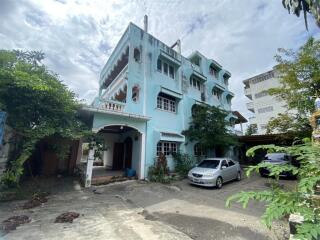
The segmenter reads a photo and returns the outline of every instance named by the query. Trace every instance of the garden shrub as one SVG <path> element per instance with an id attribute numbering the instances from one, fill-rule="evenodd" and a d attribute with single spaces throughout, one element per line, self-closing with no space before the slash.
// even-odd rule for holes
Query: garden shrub
<path id="1" fill-rule="evenodd" d="M 173 156 L 175 171 L 182 177 L 186 177 L 190 169 L 194 167 L 198 162 L 198 159 L 191 156 L 185 153 L 174 153 Z"/>
<path id="2" fill-rule="evenodd" d="M 164 154 L 162 153 L 160 153 L 159 158 L 158 156 L 155 163 L 153 166 L 149 167 L 148 176 L 149 174 L 149 180 L 153 182 L 168 183 L 173 179 L 171 178 L 173 177 L 169 176 L 169 169 L 167 165 L 167 160 Z"/>
<path id="3" fill-rule="evenodd" d="M 309 141 L 305 141 L 305 143 L 288 147 L 281 147 L 273 145 L 264 145 L 253 147 L 247 151 L 247 156 L 254 156 L 255 152 L 260 149 L 264 149 L 270 152 L 285 152 L 296 158 L 300 165 L 299 169 L 293 165 L 283 164 L 279 164 L 261 163 L 256 166 L 249 167 L 247 171 L 248 177 L 254 171 L 259 172 L 260 168 L 266 167 L 270 170 L 270 175 L 275 178 L 273 186 L 270 190 L 241 192 L 229 197 L 226 203 L 229 207 L 231 202 L 235 201 L 243 204 L 243 207 L 247 207 L 250 200 L 262 201 L 266 203 L 266 209 L 261 219 L 270 229 L 274 220 L 281 219 L 287 217 L 291 214 L 297 214 L 303 217 L 304 220 L 302 224 L 297 226 L 297 233 L 293 235 L 295 239 L 320 239 L 320 198 L 319 194 L 320 182 L 320 146 L 316 144 L 312 145 Z M 279 175 L 284 171 L 290 171 L 297 176 L 297 184 L 295 188 L 291 189 L 283 189 L 279 181 Z"/>

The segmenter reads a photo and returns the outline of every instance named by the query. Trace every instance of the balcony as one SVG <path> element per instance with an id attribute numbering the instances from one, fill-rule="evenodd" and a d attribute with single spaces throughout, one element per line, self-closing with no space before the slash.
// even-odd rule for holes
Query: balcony
<path id="1" fill-rule="evenodd" d="M 246 88 L 244 89 L 245 95 L 245 96 L 252 100 L 252 95 L 251 88 Z"/>
<path id="2" fill-rule="evenodd" d="M 255 111 L 254 110 L 254 106 L 253 102 L 248 102 L 250 103 L 246 103 L 246 106 L 248 110 L 254 113 Z"/>
<path id="3" fill-rule="evenodd" d="M 111 100 L 107 100 L 102 102 L 99 104 L 99 109 L 110 111 L 117 112 L 122 112 L 124 111 L 125 103 L 123 103 Z"/>
<path id="4" fill-rule="evenodd" d="M 202 74 L 202 72 L 200 66 L 196 65 L 197 64 L 192 63 L 191 66 L 193 70 L 201 74 Z"/>
<path id="5" fill-rule="evenodd" d="M 108 87 L 105 95 L 109 95 L 109 96 L 113 95 L 112 93 L 116 92 L 120 89 L 124 87 L 123 86 L 127 84 L 128 74 L 128 65 L 126 65 L 121 71 L 114 79 L 110 84 Z"/>

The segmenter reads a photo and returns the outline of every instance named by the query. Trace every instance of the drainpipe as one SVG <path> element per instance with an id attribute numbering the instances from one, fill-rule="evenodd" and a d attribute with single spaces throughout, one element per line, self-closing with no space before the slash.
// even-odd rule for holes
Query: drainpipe
<path id="1" fill-rule="evenodd" d="M 143 41 L 143 48 L 144 50 L 142 52 L 144 60 L 143 59 L 144 69 L 144 77 L 143 81 L 144 85 L 143 89 L 144 93 L 143 94 L 144 96 L 143 115 L 146 115 L 147 101 L 147 85 L 146 87 L 147 81 L 146 82 L 147 76 L 147 39 L 148 33 L 147 35 L 148 29 L 148 17 L 146 14 L 144 17 L 144 30 L 145 32 Z M 143 175 L 143 179 L 145 179 L 146 175 L 146 171 L 147 171 L 146 167 L 147 153 L 147 149 L 146 147 L 147 143 L 146 138 L 147 140 L 147 132 L 148 124 L 147 126 L 148 121 L 147 120 L 145 127 L 144 141 L 143 139 L 140 144 L 144 144 L 144 152 Z M 150 61 L 150 65 L 152 62 L 153 61 Z"/>
<path id="2" fill-rule="evenodd" d="M 144 17 L 144 31 L 147 32 L 148 32 L 148 17 L 146 14 Z"/>
<path id="3" fill-rule="evenodd" d="M 177 41 L 177 50 L 180 55 L 181 53 L 181 42 L 179 38 Z"/>
<path id="4" fill-rule="evenodd" d="M 147 74 L 147 38 L 148 22 L 148 18 L 146 14 L 144 17 L 144 30 L 145 32 L 143 42 L 143 48 L 142 52 L 143 56 L 144 74 L 143 83 L 144 87 L 143 88 L 144 99 L 143 108 L 143 115 L 146 115 L 147 96 L 147 85 L 146 87 L 147 80 L 146 82 Z"/>

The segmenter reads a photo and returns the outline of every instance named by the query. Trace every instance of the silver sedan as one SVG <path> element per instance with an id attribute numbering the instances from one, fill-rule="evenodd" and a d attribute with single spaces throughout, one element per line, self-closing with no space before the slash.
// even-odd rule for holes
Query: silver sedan
<path id="1" fill-rule="evenodd" d="M 220 189 L 224 183 L 235 179 L 239 181 L 241 180 L 241 170 L 240 166 L 238 162 L 230 159 L 224 158 L 207 158 L 202 160 L 198 165 L 189 171 L 188 176 L 190 183 L 192 184 L 210 187 L 214 187 L 215 186 Z"/>

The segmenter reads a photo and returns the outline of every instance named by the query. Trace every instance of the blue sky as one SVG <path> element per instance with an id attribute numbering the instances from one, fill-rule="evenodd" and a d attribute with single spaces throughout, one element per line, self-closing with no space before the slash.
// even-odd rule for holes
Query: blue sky
<path id="1" fill-rule="evenodd" d="M 164 42 L 170 45 L 180 38 L 182 42 L 182 53 L 186 56 L 194 50 L 198 50 L 208 57 L 216 60 L 232 73 L 230 88 L 236 94 L 232 102 L 232 108 L 241 112 L 249 118 L 250 114 L 246 109 L 245 104 L 248 100 L 244 95 L 242 80 L 271 69 L 275 62 L 273 57 L 276 53 L 277 48 L 298 48 L 310 35 L 320 39 L 320 29 L 316 27 L 313 18 L 309 18 L 309 32 L 305 31 L 304 20 L 288 13 L 282 6 L 281 0 L 188 0 L 184 1 L 164 0 L 121 0 L 117 1 L 107 0 L 61 0 L 57 1 L 51 0 L 22 0 L 18 1 L 6 0 L 0 0 L 0 48 L 11 49 L 42 50 L 46 55 L 46 64 L 54 71 L 58 73 L 63 81 L 81 98 L 90 101 L 98 91 L 99 72 L 130 21 L 142 27 L 144 14 L 149 15 L 149 32 Z"/>

